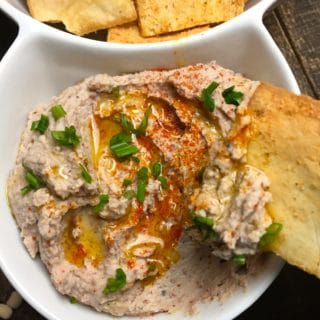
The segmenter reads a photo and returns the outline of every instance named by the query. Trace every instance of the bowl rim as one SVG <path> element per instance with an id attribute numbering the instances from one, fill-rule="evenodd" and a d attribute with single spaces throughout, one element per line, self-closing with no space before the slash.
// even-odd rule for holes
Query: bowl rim
<path id="1" fill-rule="evenodd" d="M 90 39 L 72 34 L 39 21 L 27 14 L 22 12 L 6 0 L 0 0 L 0 9 L 18 24 L 19 29 L 17 38 L 30 35 L 33 32 L 40 32 L 52 37 L 60 38 L 67 42 L 74 42 L 86 46 L 92 46 L 96 48 L 133 51 L 148 50 L 171 49 L 182 44 L 196 42 L 207 36 L 209 37 L 216 33 L 222 33 L 231 28 L 236 28 L 237 24 L 242 23 L 252 23 L 257 25 L 261 22 L 265 12 L 278 2 L 278 0 L 260 0 L 239 15 L 230 20 L 202 32 L 179 39 L 160 42 L 134 44 L 120 43 L 116 43 L 98 40 Z"/>

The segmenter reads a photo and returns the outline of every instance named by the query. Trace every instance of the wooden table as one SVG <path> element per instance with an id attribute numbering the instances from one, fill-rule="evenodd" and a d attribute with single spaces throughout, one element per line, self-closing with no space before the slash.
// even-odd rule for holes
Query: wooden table
<path id="1" fill-rule="evenodd" d="M 302 92 L 319 99 L 320 95 L 320 0 L 287 0 L 281 2 L 276 9 L 268 13 L 264 20 L 267 27 L 288 61 L 296 77 Z M 236 320 L 255 320 L 314 319 L 320 319 L 320 281 L 314 277 L 306 274 L 292 266 L 286 265 L 278 277 L 271 286 L 256 303 L 240 316 Z M 14 38 L 17 31 L 16 26 L 4 16 L 0 13 L 0 56 L 1 58 Z M 24 302 L 14 313 L 12 317 L 13 320 L 43 320 L 44 318 Z M 0 303 L 6 300 L 13 289 L 0 270 Z"/>

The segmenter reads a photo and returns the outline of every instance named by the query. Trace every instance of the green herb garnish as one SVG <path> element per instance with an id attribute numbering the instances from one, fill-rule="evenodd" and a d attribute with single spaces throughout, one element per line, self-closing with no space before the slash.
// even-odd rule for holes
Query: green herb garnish
<path id="1" fill-rule="evenodd" d="M 213 225 L 213 220 L 209 218 L 196 215 L 195 212 L 192 212 L 192 221 L 196 226 L 203 227 L 203 226 L 210 227 L 210 229 Z"/>
<path id="2" fill-rule="evenodd" d="M 117 87 L 113 87 L 111 91 L 111 96 L 112 94 L 113 98 L 118 99 L 120 96 L 120 90 L 119 86 L 115 86 Z"/>
<path id="3" fill-rule="evenodd" d="M 149 105 L 145 113 L 141 123 L 140 124 L 134 131 L 134 132 L 138 138 L 139 137 L 143 135 L 145 135 L 147 126 L 148 126 L 148 122 L 149 116 L 151 112 L 151 105 Z"/>
<path id="4" fill-rule="evenodd" d="M 158 178 L 160 175 L 162 171 L 162 166 L 160 162 L 153 162 L 151 166 L 151 172 L 154 178 Z"/>
<path id="5" fill-rule="evenodd" d="M 122 127 L 125 131 L 125 132 L 129 133 L 133 133 L 135 129 L 134 128 L 133 124 L 129 118 L 124 114 L 121 114 L 120 117 L 120 123 Z"/>
<path id="6" fill-rule="evenodd" d="M 26 186 L 20 189 L 21 193 L 23 196 L 30 192 L 30 191 L 34 190 L 30 185 L 26 185 Z"/>
<path id="7" fill-rule="evenodd" d="M 89 183 L 89 185 L 92 181 L 92 178 L 88 171 L 88 170 L 84 165 L 80 164 L 81 171 L 81 175 L 85 182 Z"/>
<path id="8" fill-rule="evenodd" d="M 123 195 L 126 199 L 130 200 L 136 197 L 136 194 L 134 190 L 129 190 L 125 191 Z"/>
<path id="9" fill-rule="evenodd" d="M 73 147 L 79 144 L 80 142 L 80 135 L 79 137 L 76 133 L 76 130 L 74 126 L 69 126 L 71 127 L 65 127 L 65 130 L 63 131 L 51 131 L 52 138 L 58 143 L 65 146 L 72 147 Z"/>
<path id="10" fill-rule="evenodd" d="M 222 94 L 226 103 L 228 104 L 232 104 L 238 107 L 243 99 L 244 95 L 242 92 L 235 91 L 235 86 L 232 86 L 224 90 Z"/>
<path id="11" fill-rule="evenodd" d="M 119 158 L 121 158 L 129 156 L 129 155 L 137 153 L 139 150 L 135 145 L 131 144 L 128 144 L 126 143 L 120 146 L 117 146 L 117 148 L 112 148 L 113 153 Z"/>
<path id="12" fill-rule="evenodd" d="M 133 144 L 130 135 L 126 133 L 122 132 L 112 137 L 109 144 L 110 149 L 115 156 L 119 158 L 127 157 L 136 153 L 139 151 L 138 147 Z"/>
<path id="13" fill-rule="evenodd" d="M 63 109 L 62 105 L 57 105 L 53 106 L 50 110 L 54 119 L 57 120 L 65 116 L 66 115 L 66 111 Z"/>
<path id="14" fill-rule="evenodd" d="M 272 223 L 266 230 L 265 234 L 260 238 L 259 244 L 258 244 L 260 248 L 264 248 L 271 244 L 275 239 L 278 234 L 279 234 L 283 227 L 282 224 L 278 223 Z"/>
<path id="15" fill-rule="evenodd" d="M 162 164 L 159 162 L 153 162 L 151 166 L 151 172 L 154 178 L 156 178 L 161 184 L 161 188 L 163 189 L 167 189 L 168 187 L 167 179 L 164 177 L 160 175 L 162 171 Z"/>
<path id="16" fill-rule="evenodd" d="M 42 134 L 44 134 L 47 129 L 49 125 L 49 118 L 46 116 L 42 114 L 39 120 L 35 121 L 32 122 L 31 129 L 33 131 L 38 131 Z"/>
<path id="17" fill-rule="evenodd" d="M 204 166 L 197 174 L 197 179 L 201 184 L 203 181 L 205 169 Z"/>
<path id="18" fill-rule="evenodd" d="M 143 202 L 145 198 L 145 194 L 146 188 L 148 181 L 148 168 L 146 167 L 141 167 L 138 172 L 137 175 L 137 200 L 141 203 Z"/>
<path id="19" fill-rule="evenodd" d="M 121 289 L 126 285 L 126 275 L 122 269 L 123 268 L 120 268 L 116 269 L 116 276 L 113 278 L 108 278 L 106 287 L 104 288 L 103 293 L 106 294 L 112 293 L 116 292 Z"/>
<path id="20" fill-rule="evenodd" d="M 208 87 L 202 90 L 201 94 L 200 99 L 208 110 L 208 111 L 213 112 L 215 108 L 215 102 L 212 97 L 213 90 L 214 91 L 219 85 L 217 82 L 213 81 Z"/>
<path id="21" fill-rule="evenodd" d="M 92 208 L 92 212 L 96 214 L 102 211 L 107 203 L 109 202 L 109 196 L 107 194 L 103 194 L 101 195 L 100 195 L 99 199 L 100 199 L 98 204 Z"/>
<path id="22" fill-rule="evenodd" d="M 140 124 L 137 128 L 135 128 L 132 122 L 125 114 L 121 114 L 119 119 L 118 117 L 115 121 L 119 121 L 121 126 L 127 134 L 132 133 L 139 137 L 143 135 L 145 135 L 149 117 L 151 110 L 151 104 L 147 109 L 142 120 Z"/>
<path id="23" fill-rule="evenodd" d="M 33 189 L 39 189 L 41 185 L 41 180 L 35 175 L 30 171 L 28 171 L 25 176 L 25 178 L 26 180 Z"/>
<path id="24" fill-rule="evenodd" d="M 131 156 L 130 159 L 131 160 L 137 163 L 140 163 L 140 159 L 139 158 L 135 156 Z"/>
<path id="25" fill-rule="evenodd" d="M 147 183 L 148 179 L 148 168 L 146 167 L 141 167 L 138 172 L 137 175 L 138 181 L 146 181 Z"/>
<path id="26" fill-rule="evenodd" d="M 39 189 L 42 185 L 42 183 L 41 179 L 32 172 L 29 168 L 25 167 L 26 170 L 25 179 L 28 184 L 20 190 L 20 191 L 23 196 L 30 192 L 30 191 Z"/>
<path id="27" fill-rule="evenodd" d="M 193 211 L 192 213 L 191 211 L 191 216 L 193 224 L 196 226 L 202 235 L 203 240 L 212 239 L 212 240 L 216 240 L 217 239 L 217 235 L 213 229 L 214 228 L 212 228 L 214 224 L 212 219 L 205 217 L 199 216 Z"/>
<path id="28" fill-rule="evenodd" d="M 72 304 L 76 304 L 78 302 L 76 298 L 72 296 L 69 298 L 69 302 Z"/>
<path id="29" fill-rule="evenodd" d="M 243 255 L 234 255 L 231 259 L 231 260 L 234 264 L 238 266 L 242 266 L 246 265 L 246 257 Z"/>
<path id="30" fill-rule="evenodd" d="M 110 141 L 110 148 L 116 148 L 120 143 L 120 145 L 124 143 L 131 143 L 132 141 L 131 136 L 128 134 L 124 132 L 120 132 L 120 133 L 113 136 L 112 137 Z"/>
<path id="31" fill-rule="evenodd" d="M 150 264 L 148 267 L 148 271 L 147 269 L 148 273 L 154 272 L 157 268 L 156 264 Z"/>
<path id="32" fill-rule="evenodd" d="M 122 185 L 123 187 L 127 187 L 131 185 L 132 184 L 132 180 L 128 179 L 124 179 Z"/>
<path id="33" fill-rule="evenodd" d="M 140 203 L 144 203 L 143 202 L 145 198 L 146 184 L 146 183 L 142 181 L 138 183 L 137 190 L 137 199 Z"/>
<path id="34" fill-rule="evenodd" d="M 168 188 L 168 183 L 166 178 L 162 176 L 160 176 L 156 179 L 161 183 L 161 188 L 164 190 Z"/>

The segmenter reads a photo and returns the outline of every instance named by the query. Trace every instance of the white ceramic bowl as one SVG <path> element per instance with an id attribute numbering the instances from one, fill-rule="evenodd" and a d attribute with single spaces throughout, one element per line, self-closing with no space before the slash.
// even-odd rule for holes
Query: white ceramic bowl
<path id="1" fill-rule="evenodd" d="M 13 166 L 21 132 L 25 124 L 27 113 L 38 103 L 47 101 L 52 96 L 57 94 L 63 89 L 91 74 L 106 72 L 112 74 L 162 67 L 169 68 L 200 62 L 215 60 L 221 65 L 243 73 L 250 78 L 264 80 L 298 93 L 299 89 L 291 71 L 282 55 L 263 25 L 262 20 L 263 13 L 276 1 L 270 0 L 252 1 L 246 12 L 237 18 L 201 34 L 177 41 L 143 45 L 130 45 L 106 43 L 73 36 L 33 20 L 24 13 L 19 1 L 11 1 L 14 6 L 5 1 L 0 0 L 0 7 L 19 24 L 19 32 L 17 38 L 1 62 L 0 67 L 0 94 L 2 107 L 0 121 L 0 146 L 1 150 L 0 165 L 0 236 L 0 266 L 10 281 L 29 303 L 48 319 L 57 320 L 73 319 L 86 320 L 112 319 L 112 317 L 98 313 L 82 305 L 71 305 L 67 299 L 56 292 L 50 282 L 48 274 L 38 258 L 34 262 L 28 255 L 19 237 L 19 233 L 6 201 L 6 181 L 10 170 Z M 248 288 L 236 292 L 222 304 L 216 302 L 200 305 L 201 311 L 191 319 L 200 320 L 212 318 L 218 320 L 234 318 L 248 307 L 262 294 L 275 278 L 284 263 L 280 260 L 272 256 L 256 277 L 250 279 Z M 176 320 L 187 317 L 178 313 L 173 315 L 160 314 L 151 318 L 159 320 Z"/>

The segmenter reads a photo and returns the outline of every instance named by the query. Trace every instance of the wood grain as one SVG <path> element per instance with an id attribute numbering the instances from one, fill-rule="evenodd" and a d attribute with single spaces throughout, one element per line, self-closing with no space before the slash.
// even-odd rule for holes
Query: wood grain
<path id="1" fill-rule="evenodd" d="M 285 32 L 286 37 L 290 43 L 303 69 L 312 89 L 315 93 L 315 97 L 319 99 L 320 97 L 320 15 L 320 0 L 293 0 L 283 2 L 275 11 L 276 14 Z"/>
<path id="2" fill-rule="evenodd" d="M 299 59 L 296 54 L 291 44 L 286 35 L 286 33 L 275 11 L 273 11 L 264 18 L 264 23 L 280 49 L 282 52 L 293 72 L 296 78 L 301 91 L 305 94 L 315 97 L 316 94 L 312 87 L 303 67 L 300 63 Z"/>

